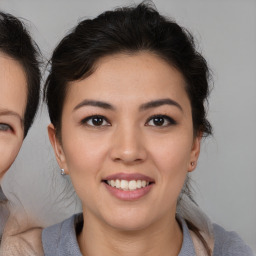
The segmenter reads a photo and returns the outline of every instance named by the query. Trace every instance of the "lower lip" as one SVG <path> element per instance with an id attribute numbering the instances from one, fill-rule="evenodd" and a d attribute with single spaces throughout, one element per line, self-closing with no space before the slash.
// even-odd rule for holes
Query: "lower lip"
<path id="1" fill-rule="evenodd" d="M 137 200 L 141 198 L 147 194 L 152 189 L 153 185 L 154 184 L 151 184 L 143 188 L 138 189 L 130 191 L 130 190 L 125 191 L 120 189 L 118 189 L 109 185 L 105 183 L 104 184 L 105 186 L 110 193 L 117 198 L 123 200 L 130 201 Z"/>

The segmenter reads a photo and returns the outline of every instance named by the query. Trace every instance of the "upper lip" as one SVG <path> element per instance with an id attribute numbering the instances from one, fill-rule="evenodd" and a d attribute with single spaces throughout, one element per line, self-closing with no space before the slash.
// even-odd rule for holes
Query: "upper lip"
<path id="1" fill-rule="evenodd" d="M 154 179 L 150 177 L 143 174 L 137 173 L 115 173 L 117 174 L 113 174 L 108 176 L 103 179 L 104 180 L 125 180 L 129 181 L 134 180 L 144 180 L 150 182 L 154 182 Z"/>

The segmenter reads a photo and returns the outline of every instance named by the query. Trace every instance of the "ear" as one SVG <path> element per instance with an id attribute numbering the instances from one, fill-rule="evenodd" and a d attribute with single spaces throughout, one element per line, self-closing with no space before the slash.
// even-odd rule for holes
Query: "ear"
<path id="1" fill-rule="evenodd" d="M 190 158 L 190 162 L 188 164 L 188 172 L 192 172 L 196 167 L 200 152 L 200 146 L 202 137 L 202 133 L 199 133 L 194 139 L 191 150 Z"/>
<path id="2" fill-rule="evenodd" d="M 59 140 L 56 135 L 56 131 L 54 126 L 52 125 L 54 124 L 50 124 L 48 127 L 48 133 L 49 139 L 54 150 L 56 159 L 60 168 L 60 169 L 64 169 L 66 175 L 67 173 L 68 175 L 68 169 L 67 167 L 65 155 L 61 144 Z"/>

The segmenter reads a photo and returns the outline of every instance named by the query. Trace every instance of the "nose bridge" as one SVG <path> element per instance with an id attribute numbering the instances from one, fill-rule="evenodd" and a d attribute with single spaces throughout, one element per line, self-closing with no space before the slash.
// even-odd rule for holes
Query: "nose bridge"
<path id="1" fill-rule="evenodd" d="M 112 158 L 113 160 L 118 161 L 122 161 L 126 163 L 131 163 L 135 162 L 142 161 L 144 160 L 146 156 L 146 152 L 143 141 L 143 137 L 140 128 L 134 124 L 124 122 L 121 124 L 117 126 L 113 135 Z"/>

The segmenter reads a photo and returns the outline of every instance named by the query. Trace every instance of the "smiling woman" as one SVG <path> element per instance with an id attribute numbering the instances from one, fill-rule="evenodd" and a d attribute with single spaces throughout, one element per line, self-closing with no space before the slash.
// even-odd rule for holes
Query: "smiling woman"
<path id="1" fill-rule="evenodd" d="M 60 160 L 59 164 L 70 176 L 80 198 L 86 207 L 86 222 L 90 220 L 89 209 L 99 215 L 112 226 L 120 226 L 124 229 L 135 230 L 143 228 L 146 218 L 150 224 L 164 217 L 164 214 L 175 216 L 175 203 L 182 187 L 188 170 L 192 170 L 191 162 L 196 162 L 198 154 L 200 135 L 194 138 L 190 103 L 184 89 L 185 83 L 181 73 L 158 57 L 146 52 L 141 52 L 132 55 L 118 54 L 102 58 L 98 63 L 95 72 L 86 79 L 72 83 L 64 103 L 62 117 L 61 145 L 54 144 Z M 83 104 L 84 99 L 91 100 L 96 99 L 102 104 Z M 52 125 L 49 129 L 52 141 L 54 139 L 54 130 Z M 135 201 L 124 205 L 123 200 Z M 155 205 L 155 209 L 150 209 L 152 204 Z M 120 187 L 117 187 L 116 183 L 120 183 Z"/>
<path id="2" fill-rule="evenodd" d="M 0 181 L 14 161 L 18 153 L 36 114 L 39 101 L 40 85 L 40 74 L 38 58 L 38 52 L 37 47 L 20 21 L 11 15 L 0 12 L 0 154 L 1 158 L 0 165 Z M 20 255 L 24 253 L 22 243 L 17 243 L 18 239 L 15 235 L 24 232 L 23 223 L 18 223 L 14 218 L 11 211 L 6 227 L 5 225 L 9 214 L 9 206 L 1 188 L 0 219 L 0 232 L 1 240 L 3 229 L 4 233 L 1 248 L 1 255 Z M 20 237 L 22 240 L 26 235 Z"/>
<path id="3" fill-rule="evenodd" d="M 42 238 L 45 255 L 180 255 L 252 255 L 251 251 L 235 233 L 230 233 L 210 222 L 190 199 L 187 175 L 195 169 L 199 155 L 201 138 L 211 134 L 211 126 L 207 120 L 204 104 L 208 95 L 208 69 L 206 61 L 195 49 L 192 36 L 176 23 L 161 16 L 156 10 L 145 4 L 141 4 L 135 7 L 124 8 L 106 12 L 92 20 L 84 20 L 68 35 L 63 39 L 54 51 L 51 62 L 52 66 L 45 87 L 45 92 L 51 123 L 48 127 L 49 137 L 62 173 L 70 176 L 75 189 L 82 203 L 83 211 L 60 224 L 47 228 L 43 231 Z M 195 220 L 193 209 L 201 216 Z"/>

